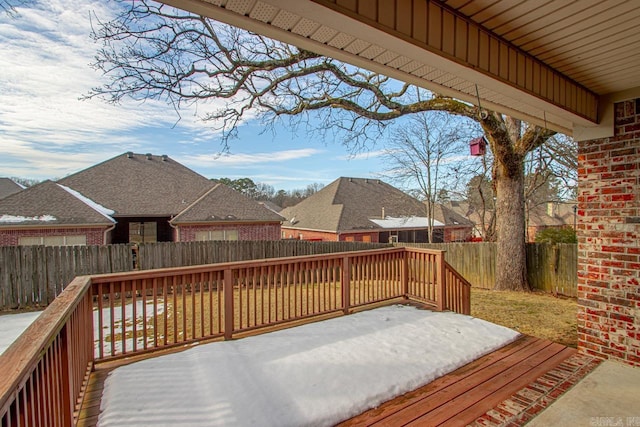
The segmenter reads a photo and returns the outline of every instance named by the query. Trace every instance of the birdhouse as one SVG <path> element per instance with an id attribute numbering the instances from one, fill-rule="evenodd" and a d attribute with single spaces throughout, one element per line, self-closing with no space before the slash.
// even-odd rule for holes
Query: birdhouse
<path id="1" fill-rule="evenodd" d="M 485 155 L 487 142 L 483 135 L 482 137 L 475 138 L 470 141 L 470 152 L 471 156 L 481 156 Z"/>

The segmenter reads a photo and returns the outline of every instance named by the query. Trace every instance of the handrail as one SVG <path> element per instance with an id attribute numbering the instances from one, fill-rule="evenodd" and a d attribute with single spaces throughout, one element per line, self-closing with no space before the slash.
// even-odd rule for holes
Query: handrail
<path id="1" fill-rule="evenodd" d="M 91 279 L 88 275 L 75 278 L 63 291 L 38 317 L 25 331 L 0 357 L 0 406 L 0 415 L 7 413 L 12 402 L 10 399 L 15 397 L 30 379 L 34 371 L 51 345 L 66 325 L 75 310 L 86 295 L 91 285 Z M 76 402 L 66 402 L 71 404 Z"/>
<path id="2" fill-rule="evenodd" d="M 0 425 L 43 425 L 66 426 L 75 424 L 73 417 L 86 375 L 96 361 L 125 356 L 214 337 L 232 338 L 233 334 L 331 313 L 349 313 L 353 308 L 404 297 L 417 300 L 441 310 L 449 308 L 458 311 L 468 311 L 468 283 L 445 262 L 442 251 L 399 247 L 363 251 L 233 262 L 195 266 L 77 277 L 0 358 Z M 136 331 L 137 318 L 141 318 L 140 331 Z M 166 313 L 170 310 L 176 310 L 171 319 Z M 142 342 L 138 344 L 137 332 L 143 336 Z M 125 325 L 132 325 L 133 331 L 125 330 Z M 116 338 L 115 331 L 120 328 L 120 338 Z M 98 347 L 93 347 L 97 337 Z"/>

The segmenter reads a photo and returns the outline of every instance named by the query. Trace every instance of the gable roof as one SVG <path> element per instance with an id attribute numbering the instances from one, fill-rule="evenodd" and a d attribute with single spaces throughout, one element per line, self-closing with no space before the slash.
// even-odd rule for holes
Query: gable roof
<path id="1" fill-rule="evenodd" d="M 433 219 L 442 223 L 446 226 L 473 227 L 474 225 L 473 221 L 453 210 L 440 203 L 436 203 L 433 207 Z"/>
<path id="2" fill-rule="evenodd" d="M 194 223 L 228 221 L 230 222 L 245 221 L 252 221 L 279 222 L 285 219 L 258 202 L 247 197 L 223 184 L 217 184 L 174 218 L 171 222 L 173 224 Z"/>
<path id="3" fill-rule="evenodd" d="M 0 200 L 12 194 L 14 194 L 25 189 L 21 185 L 8 178 L 0 178 Z"/>
<path id="4" fill-rule="evenodd" d="M 97 205 L 91 203 L 91 201 L 66 190 L 61 186 L 51 181 L 45 181 L 0 200 L 0 227 L 33 226 L 85 225 L 101 225 L 108 226 L 113 225 L 114 221 L 98 209 Z"/>
<path id="5" fill-rule="evenodd" d="M 339 232 L 369 229 L 378 229 L 381 227 L 375 223 L 371 219 L 419 217 L 426 217 L 426 210 L 423 203 L 398 189 L 378 179 L 370 179 L 341 177 L 306 199 L 294 206 L 283 209 L 280 214 L 289 221 L 282 226 L 295 228 Z"/>
<path id="6" fill-rule="evenodd" d="M 77 191 L 98 203 L 114 211 L 114 216 L 169 216 L 178 214 L 191 204 L 214 185 L 212 181 L 180 164 L 167 156 L 161 156 L 125 153 L 64 178 L 57 182 Z"/>

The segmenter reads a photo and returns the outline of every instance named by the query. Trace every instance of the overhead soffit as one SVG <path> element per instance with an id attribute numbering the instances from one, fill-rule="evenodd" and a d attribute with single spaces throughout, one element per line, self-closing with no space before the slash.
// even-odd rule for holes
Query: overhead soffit
<path id="1" fill-rule="evenodd" d="M 166 3 L 348 62 L 450 96 L 477 104 L 478 93 L 483 106 L 570 134 L 575 126 L 593 126 L 598 120 L 598 96 L 639 86 L 633 72 L 640 66 L 640 33 L 636 29 L 640 14 L 640 2 L 631 1 L 567 0 L 212 0 L 167 0 Z"/>

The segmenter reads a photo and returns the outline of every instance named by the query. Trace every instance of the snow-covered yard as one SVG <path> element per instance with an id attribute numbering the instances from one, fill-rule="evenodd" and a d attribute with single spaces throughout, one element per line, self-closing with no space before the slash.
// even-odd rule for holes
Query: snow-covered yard
<path id="1" fill-rule="evenodd" d="M 248 426 L 312 426 L 331 425 L 367 410 L 393 397 L 419 387 L 515 339 L 517 332 L 482 320 L 449 312 L 439 313 L 408 306 L 395 305 L 238 340 L 201 345 L 182 352 L 145 360 L 114 369 L 105 381 L 99 426 Z M 0 352 L 6 348 L 39 313 L 0 316 Z"/>
<path id="2" fill-rule="evenodd" d="M 0 354 L 2 354 L 29 325 L 41 314 L 40 310 L 35 312 L 30 312 L 13 314 L 0 315 Z"/>

